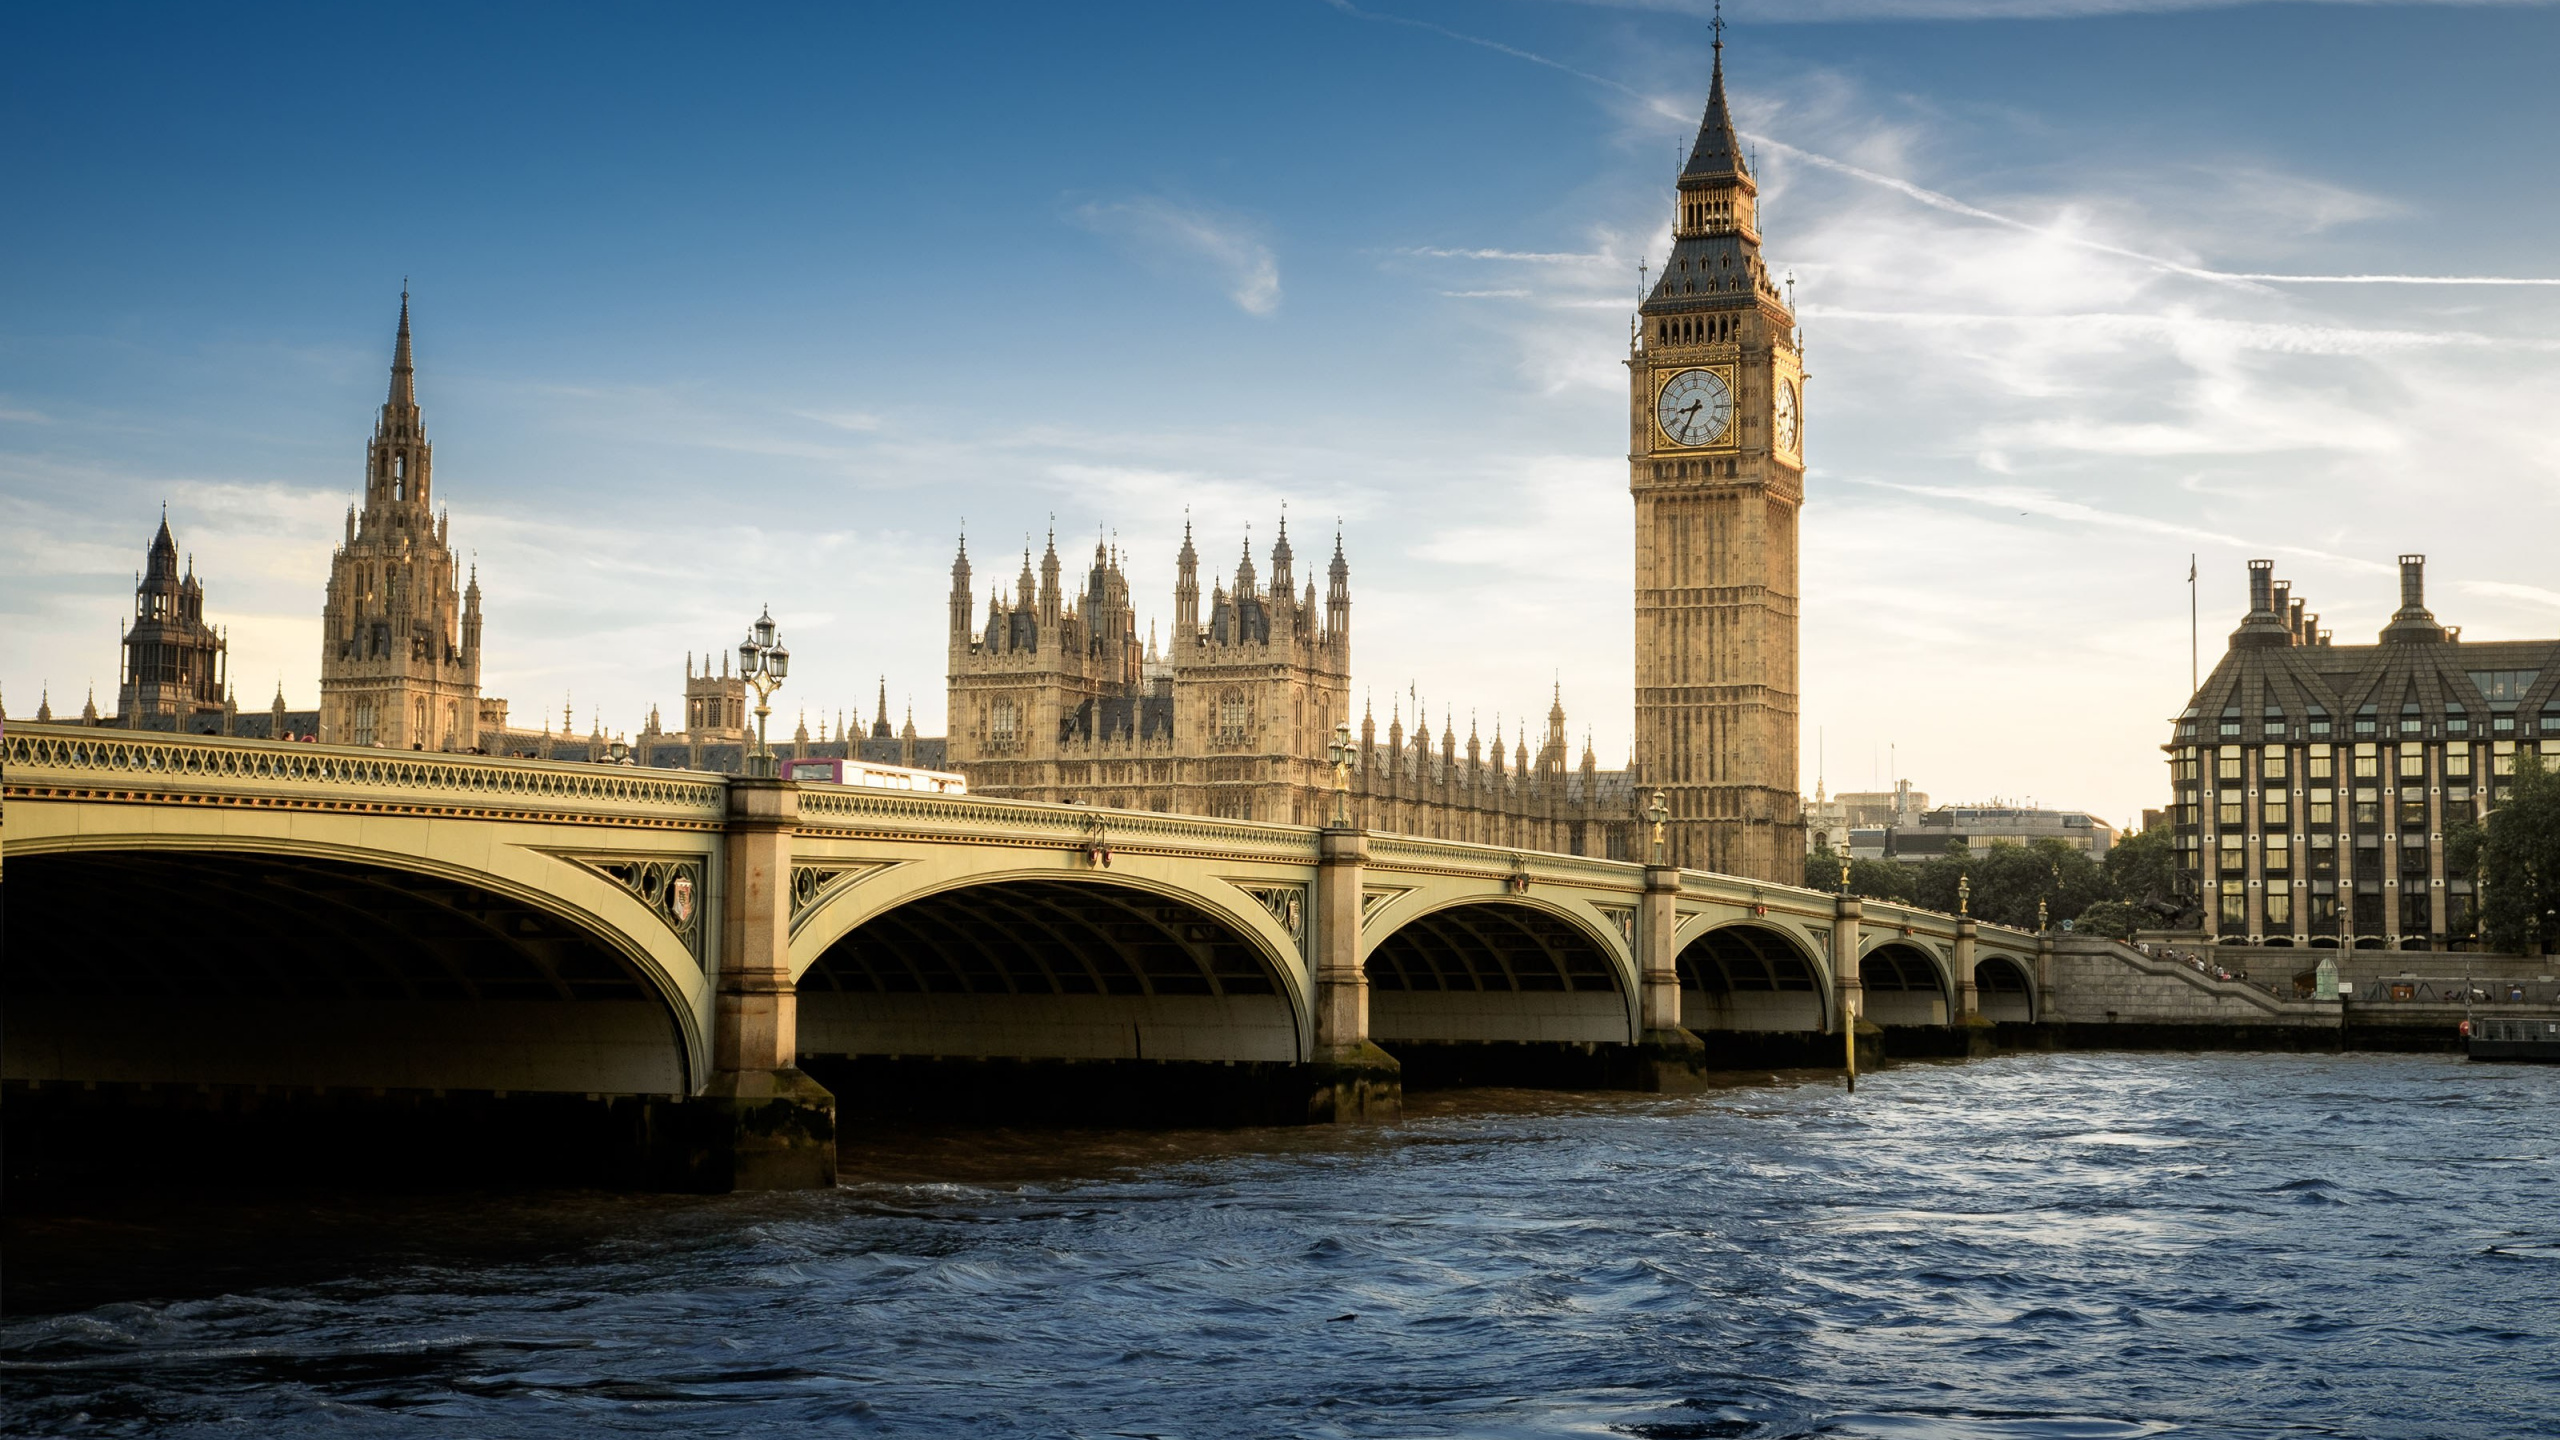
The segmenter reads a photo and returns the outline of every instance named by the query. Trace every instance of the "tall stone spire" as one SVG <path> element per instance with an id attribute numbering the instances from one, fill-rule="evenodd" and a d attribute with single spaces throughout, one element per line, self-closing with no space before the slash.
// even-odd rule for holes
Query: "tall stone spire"
<path id="1" fill-rule="evenodd" d="M 433 452 L 417 401 L 409 297 L 404 283 L 388 391 L 366 449 L 364 498 L 333 558 L 324 609 L 319 732 L 324 743 L 467 752 L 478 745 L 482 629 L 479 587 L 450 544 L 449 518 L 434 508 Z"/>
<path id="2" fill-rule="evenodd" d="M 404 280 L 399 319 L 386 410 L 414 411 L 416 407 L 409 308 L 409 294 Z"/>
<path id="3" fill-rule="evenodd" d="M 1747 161 L 1736 141 L 1725 92 L 1721 64 L 1723 22 L 1719 13 L 1714 23 L 1715 34 L 1710 94 L 1704 118 L 1681 178 L 1729 180 L 1750 175 Z"/>
<path id="4" fill-rule="evenodd" d="M 1186 512 L 1183 544 L 1177 556 L 1177 582 L 1175 600 L 1176 650 L 1180 651 L 1194 641 L 1200 628 L 1200 593 L 1198 583 L 1198 557 L 1193 541 L 1191 522 Z"/>

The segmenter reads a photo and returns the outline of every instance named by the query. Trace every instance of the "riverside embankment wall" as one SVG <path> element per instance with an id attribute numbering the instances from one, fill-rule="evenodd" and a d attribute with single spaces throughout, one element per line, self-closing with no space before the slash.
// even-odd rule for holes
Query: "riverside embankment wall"
<path id="1" fill-rule="evenodd" d="M 2150 944 L 2141 948 L 2093 937 L 2057 936 L 2043 959 L 2044 1004 L 2035 1025 L 2000 1026 L 2004 1043 L 2082 1048 L 2205 1048 L 2451 1050 L 2460 1048 L 2460 1023 L 2468 1014 L 2560 1015 L 2560 964 L 2548 958 L 2437 952 L 2304 950 Z M 2334 963 L 2343 982 L 2337 999 L 2308 998 L 2296 994 L 2295 975 L 2315 969 L 2324 959 Z"/>

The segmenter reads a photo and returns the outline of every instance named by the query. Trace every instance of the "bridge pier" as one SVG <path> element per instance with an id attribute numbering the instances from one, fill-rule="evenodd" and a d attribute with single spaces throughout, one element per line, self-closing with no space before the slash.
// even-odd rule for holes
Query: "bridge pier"
<path id="1" fill-rule="evenodd" d="M 1855 1044 L 1857 1065 L 1862 1069 L 1883 1059 L 1883 1027 L 1865 1019 L 1865 999 L 1861 968 L 1863 903 L 1859 897 L 1844 893 L 1836 898 L 1832 944 L 1832 960 L 1835 984 L 1835 1008 L 1838 1024 L 1825 1032 L 1840 1039 L 1844 1050 L 1834 1058 L 1845 1066 L 1847 1046 Z"/>
<path id="2" fill-rule="evenodd" d="M 1368 841 L 1364 831 L 1329 826 L 1321 831 L 1314 920 L 1314 1036 L 1307 1118 L 1316 1123 L 1393 1118 L 1401 1109 L 1402 1082 L 1399 1062 L 1370 1039 L 1368 982 L 1360 946 Z"/>
<path id="3" fill-rule="evenodd" d="M 1963 1037 L 1964 1054 L 1970 1058 L 1986 1056 L 1994 1052 L 1994 1026 L 1980 1013 L 1979 990 L 1975 974 L 1977 935 L 1976 923 L 1969 915 L 1958 918 L 1952 950 L 1953 979 L 1956 1004 L 1951 1026 Z"/>
<path id="4" fill-rule="evenodd" d="M 1682 1006 L 1677 961 L 1678 900 L 1681 871 L 1675 866 L 1647 864 L 1636 924 L 1639 1025 L 1639 1038 L 1632 1055 L 1632 1073 L 1625 1078 L 1630 1087 L 1648 1092 L 1697 1088 L 1708 1065 L 1707 1046 L 1699 1036 L 1682 1027 Z"/>
<path id="5" fill-rule="evenodd" d="M 712 1076 L 704 1092 L 687 1107 L 695 1112 L 680 1165 L 691 1187 L 715 1191 L 830 1187 L 837 1180 L 836 1099 L 826 1088 L 797 1068 L 797 992 L 789 968 L 788 922 L 792 835 L 798 821 L 798 786 L 776 779 L 746 778 L 729 781 L 725 877 L 721 900 L 722 942 L 715 998 Z"/>

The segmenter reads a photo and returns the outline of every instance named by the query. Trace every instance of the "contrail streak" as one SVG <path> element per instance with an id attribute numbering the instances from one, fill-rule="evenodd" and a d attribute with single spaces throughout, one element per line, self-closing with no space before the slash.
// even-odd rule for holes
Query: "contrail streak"
<path id="1" fill-rule="evenodd" d="M 2530 277 L 2394 275 L 2310 275 L 2222 271 L 2195 266 L 1993 212 L 1921 186 L 1759 134 L 1747 134 L 1743 137 L 1800 159 L 1806 163 L 1898 192 L 1924 205 L 2143 264 L 2170 273 L 2217 284 L 2253 289 L 2273 284 L 2448 285 L 2489 286 L 2560 286 L 2560 278 Z M 1347 0 L 1327 0 L 1332 7 L 1353 18 L 1417 29 L 1551 69 L 1636 99 L 1653 112 L 1686 123 L 1688 112 L 1613 78 L 1580 69 L 1539 54 L 1423 20 L 1357 8 Z"/>

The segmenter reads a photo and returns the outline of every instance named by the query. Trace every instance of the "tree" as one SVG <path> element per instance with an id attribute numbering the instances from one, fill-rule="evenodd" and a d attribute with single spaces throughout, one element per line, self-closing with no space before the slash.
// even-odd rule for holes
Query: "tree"
<path id="1" fill-rule="evenodd" d="M 2147 913 L 2121 900 L 2109 899 L 2091 904 L 2073 920 L 2074 933 L 2093 934 L 2117 940 L 2130 940 L 2135 932 L 2149 920 Z"/>
<path id="2" fill-rule="evenodd" d="M 2560 770 L 2544 765 L 2542 758 L 2519 743 L 2511 796 L 2488 815 L 2478 847 L 2478 882 L 2481 937 L 2489 949 L 2527 954 L 2560 945 Z"/>
<path id="3" fill-rule="evenodd" d="M 1861 897 L 1905 904 L 1915 903 L 1910 867 L 1897 862 L 1854 857 L 1851 862 L 1849 892 Z M 1841 891 L 1840 856 L 1820 840 L 1805 860 L 1805 888 L 1836 894 Z"/>
<path id="4" fill-rule="evenodd" d="M 2137 907 L 2151 901 L 2180 903 L 2179 876 L 2173 829 L 2165 825 L 2120 838 L 2108 851 L 2102 865 L 2110 898 Z"/>
<path id="5" fill-rule="evenodd" d="M 1952 845 L 1947 856 L 1920 864 L 1913 878 L 1918 905 L 1948 913 L 1958 909 L 1960 881 L 1970 881 L 1969 913 L 1986 922 L 2031 929 L 2037 924 L 2039 900 L 2047 905 L 2045 919 L 2052 925 L 2074 917 L 2108 895 L 2103 872 L 2087 853 L 2056 839 L 2041 838 L 2023 845 L 1997 840 L 1977 856 Z"/>

